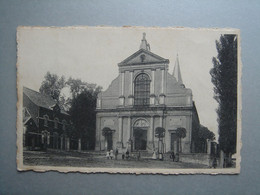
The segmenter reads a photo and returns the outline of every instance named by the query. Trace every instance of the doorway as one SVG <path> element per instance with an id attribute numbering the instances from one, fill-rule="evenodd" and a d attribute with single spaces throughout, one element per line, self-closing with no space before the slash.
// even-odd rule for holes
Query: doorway
<path id="1" fill-rule="evenodd" d="M 140 128 L 136 128 L 135 130 L 134 128 L 134 149 L 137 150 L 146 150 L 147 142 L 147 130 L 145 129 Z"/>
<path id="2" fill-rule="evenodd" d="M 107 133 L 106 137 L 107 145 L 107 149 L 109 150 L 113 149 L 113 145 L 112 132 L 111 133 Z"/>

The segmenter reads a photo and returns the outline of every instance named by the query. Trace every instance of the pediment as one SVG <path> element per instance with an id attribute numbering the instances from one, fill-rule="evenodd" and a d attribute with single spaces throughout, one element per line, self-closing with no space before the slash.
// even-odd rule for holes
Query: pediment
<path id="1" fill-rule="evenodd" d="M 134 65 L 147 64 L 152 64 L 159 63 L 157 64 L 164 63 L 169 63 L 169 60 L 167 59 L 165 59 L 149 51 L 144 49 L 141 49 L 139 50 L 124 60 L 117 65 L 120 66 Z"/>

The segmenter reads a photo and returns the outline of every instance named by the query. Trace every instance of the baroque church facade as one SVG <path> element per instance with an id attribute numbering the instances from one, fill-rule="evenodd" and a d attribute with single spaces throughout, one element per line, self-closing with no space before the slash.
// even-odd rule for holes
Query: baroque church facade
<path id="1" fill-rule="evenodd" d="M 182 80 L 179 62 L 177 57 L 174 69 L 173 74 L 168 73 L 169 60 L 152 53 L 144 32 L 139 50 L 118 64 L 119 72 L 118 77 L 114 79 L 106 91 L 99 93 L 97 101 L 96 116 L 96 145 L 95 149 L 99 151 L 108 150 L 117 148 L 119 152 L 132 151 L 146 151 L 151 152 L 160 148 L 165 152 L 173 151 L 177 153 L 191 153 L 194 149 L 194 142 L 192 134 L 197 131 L 200 125 L 198 116 L 193 98 L 191 89 L 186 88 Z M 163 128 L 165 132 L 160 144 L 156 131 L 158 127 Z M 185 130 L 184 136 L 180 136 L 177 131 L 181 128 Z"/>

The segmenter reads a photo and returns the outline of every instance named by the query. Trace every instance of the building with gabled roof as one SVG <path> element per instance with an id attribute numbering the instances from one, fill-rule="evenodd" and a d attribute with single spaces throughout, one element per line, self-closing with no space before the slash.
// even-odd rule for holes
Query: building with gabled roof
<path id="1" fill-rule="evenodd" d="M 23 144 L 26 149 L 32 150 L 52 148 L 55 149 L 70 149 L 70 140 L 69 136 L 70 126 L 70 115 L 61 108 L 55 100 L 51 97 L 40 93 L 26 87 L 23 87 L 23 124 L 24 128 L 23 133 Z"/>
<path id="2" fill-rule="evenodd" d="M 199 128 L 199 120 L 192 94 L 192 90 L 185 87 L 181 75 L 179 60 L 177 56 L 173 74 L 168 73 L 169 64 L 169 60 L 151 52 L 151 48 L 147 41 L 144 32 L 139 50 L 118 64 L 119 74 L 112 82 L 109 87 L 98 95 L 96 113 L 96 150 L 108 150 L 117 148 L 119 152 L 134 151 L 144 151 L 151 152 L 157 150 L 163 152 L 173 151 L 176 153 L 189 153 L 193 152 L 193 147 L 192 132 Z M 160 141 L 157 134 L 158 127 L 165 130 L 163 138 Z M 184 135 L 180 136 L 179 129 L 184 129 Z"/>

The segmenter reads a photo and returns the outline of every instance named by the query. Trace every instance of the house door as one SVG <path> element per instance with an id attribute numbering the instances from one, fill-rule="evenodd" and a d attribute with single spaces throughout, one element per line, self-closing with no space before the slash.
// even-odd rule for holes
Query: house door
<path id="1" fill-rule="evenodd" d="M 112 133 L 108 133 L 106 137 L 107 141 L 107 149 L 109 150 L 113 149 L 113 144 Z"/>

